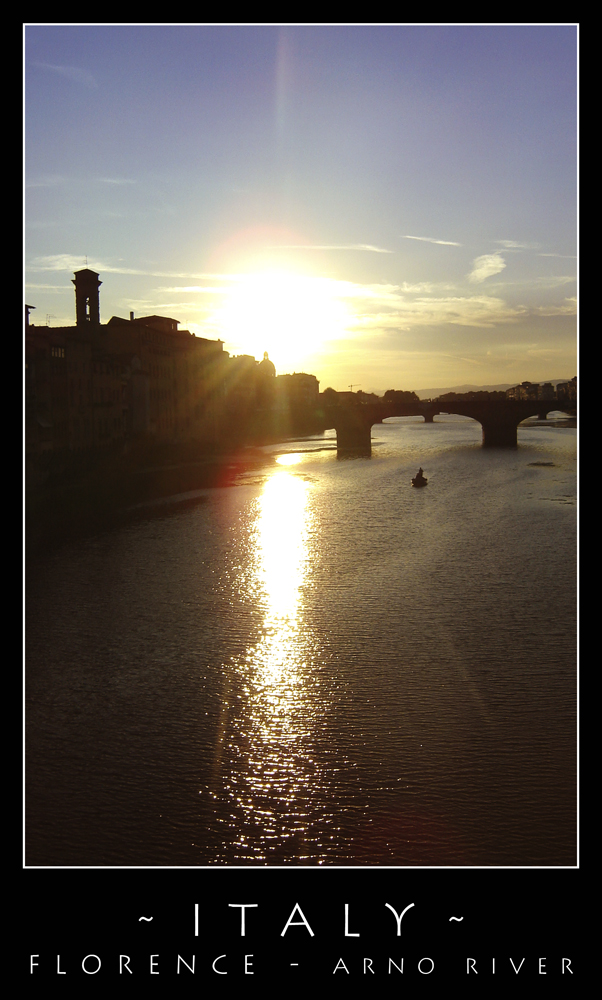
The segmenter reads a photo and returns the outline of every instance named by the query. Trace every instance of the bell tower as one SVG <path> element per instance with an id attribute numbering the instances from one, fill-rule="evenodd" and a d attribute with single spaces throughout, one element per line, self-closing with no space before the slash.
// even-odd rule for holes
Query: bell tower
<path id="1" fill-rule="evenodd" d="M 81 327 L 89 324 L 100 325 L 99 289 L 101 282 L 97 273 L 87 268 L 74 272 L 75 276 L 72 281 L 75 286 L 76 312 L 76 326 Z"/>

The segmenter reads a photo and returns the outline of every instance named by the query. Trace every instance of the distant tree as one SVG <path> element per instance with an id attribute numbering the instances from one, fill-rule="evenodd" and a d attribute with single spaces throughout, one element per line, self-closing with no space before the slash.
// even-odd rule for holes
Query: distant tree
<path id="1" fill-rule="evenodd" d="M 491 391 L 485 390 L 479 390 L 475 391 L 469 391 L 464 393 L 448 392 L 437 397 L 439 401 L 460 401 L 464 400 L 469 401 L 489 401 L 503 399 L 507 397 L 505 392 L 495 390 Z"/>
<path id="2" fill-rule="evenodd" d="M 385 392 L 384 397 L 385 401 L 392 403 L 399 402 L 399 403 L 419 402 L 419 398 L 415 392 L 411 391 L 390 389 Z"/>
<path id="3" fill-rule="evenodd" d="M 338 392 L 331 387 L 329 387 L 324 390 L 322 394 L 325 402 L 330 405 L 335 405 L 338 401 Z"/>

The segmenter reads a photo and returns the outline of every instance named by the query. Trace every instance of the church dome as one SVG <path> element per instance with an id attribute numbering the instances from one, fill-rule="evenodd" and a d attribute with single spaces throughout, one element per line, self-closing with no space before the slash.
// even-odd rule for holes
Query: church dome
<path id="1" fill-rule="evenodd" d="M 268 355 L 268 351 L 264 352 L 263 360 L 259 364 L 259 369 L 262 375 L 269 377 L 275 377 L 276 373 L 274 364 L 270 361 Z"/>

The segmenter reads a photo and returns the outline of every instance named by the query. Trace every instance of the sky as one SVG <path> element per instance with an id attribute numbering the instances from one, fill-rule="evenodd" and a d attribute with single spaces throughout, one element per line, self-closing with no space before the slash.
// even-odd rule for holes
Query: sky
<path id="1" fill-rule="evenodd" d="M 158 314 L 174 318 L 198 336 L 222 340 L 230 354 L 270 355 L 278 374 L 303 371 L 315 374 L 324 388 L 376 391 L 540 381 L 576 375 L 577 211 L 577 29 L 575 25 L 245 25 L 100 25 L 27 25 L 25 29 L 25 293 L 35 323 L 59 326 L 75 324 L 73 272 L 87 266 L 101 274 L 101 319 Z"/>

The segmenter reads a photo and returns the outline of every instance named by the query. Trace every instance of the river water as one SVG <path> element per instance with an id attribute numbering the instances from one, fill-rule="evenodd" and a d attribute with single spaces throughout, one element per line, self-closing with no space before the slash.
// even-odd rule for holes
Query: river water
<path id="1" fill-rule="evenodd" d="M 337 460 L 333 435 L 264 449 L 273 461 L 228 488 L 203 490 L 139 509 L 129 523 L 62 547 L 40 561 L 29 574 L 27 637 L 27 863 L 31 865 L 160 866 L 256 865 L 551 866 L 576 864 L 576 431 L 551 421 L 521 424 L 518 449 L 481 449 L 481 426 L 466 418 L 440 416 L 432 425 L 415 418 L 395 418 L 373 428 L 373 458 Z M 420 464 L 430 482 L 420 491 L 409 485 Z"/>

